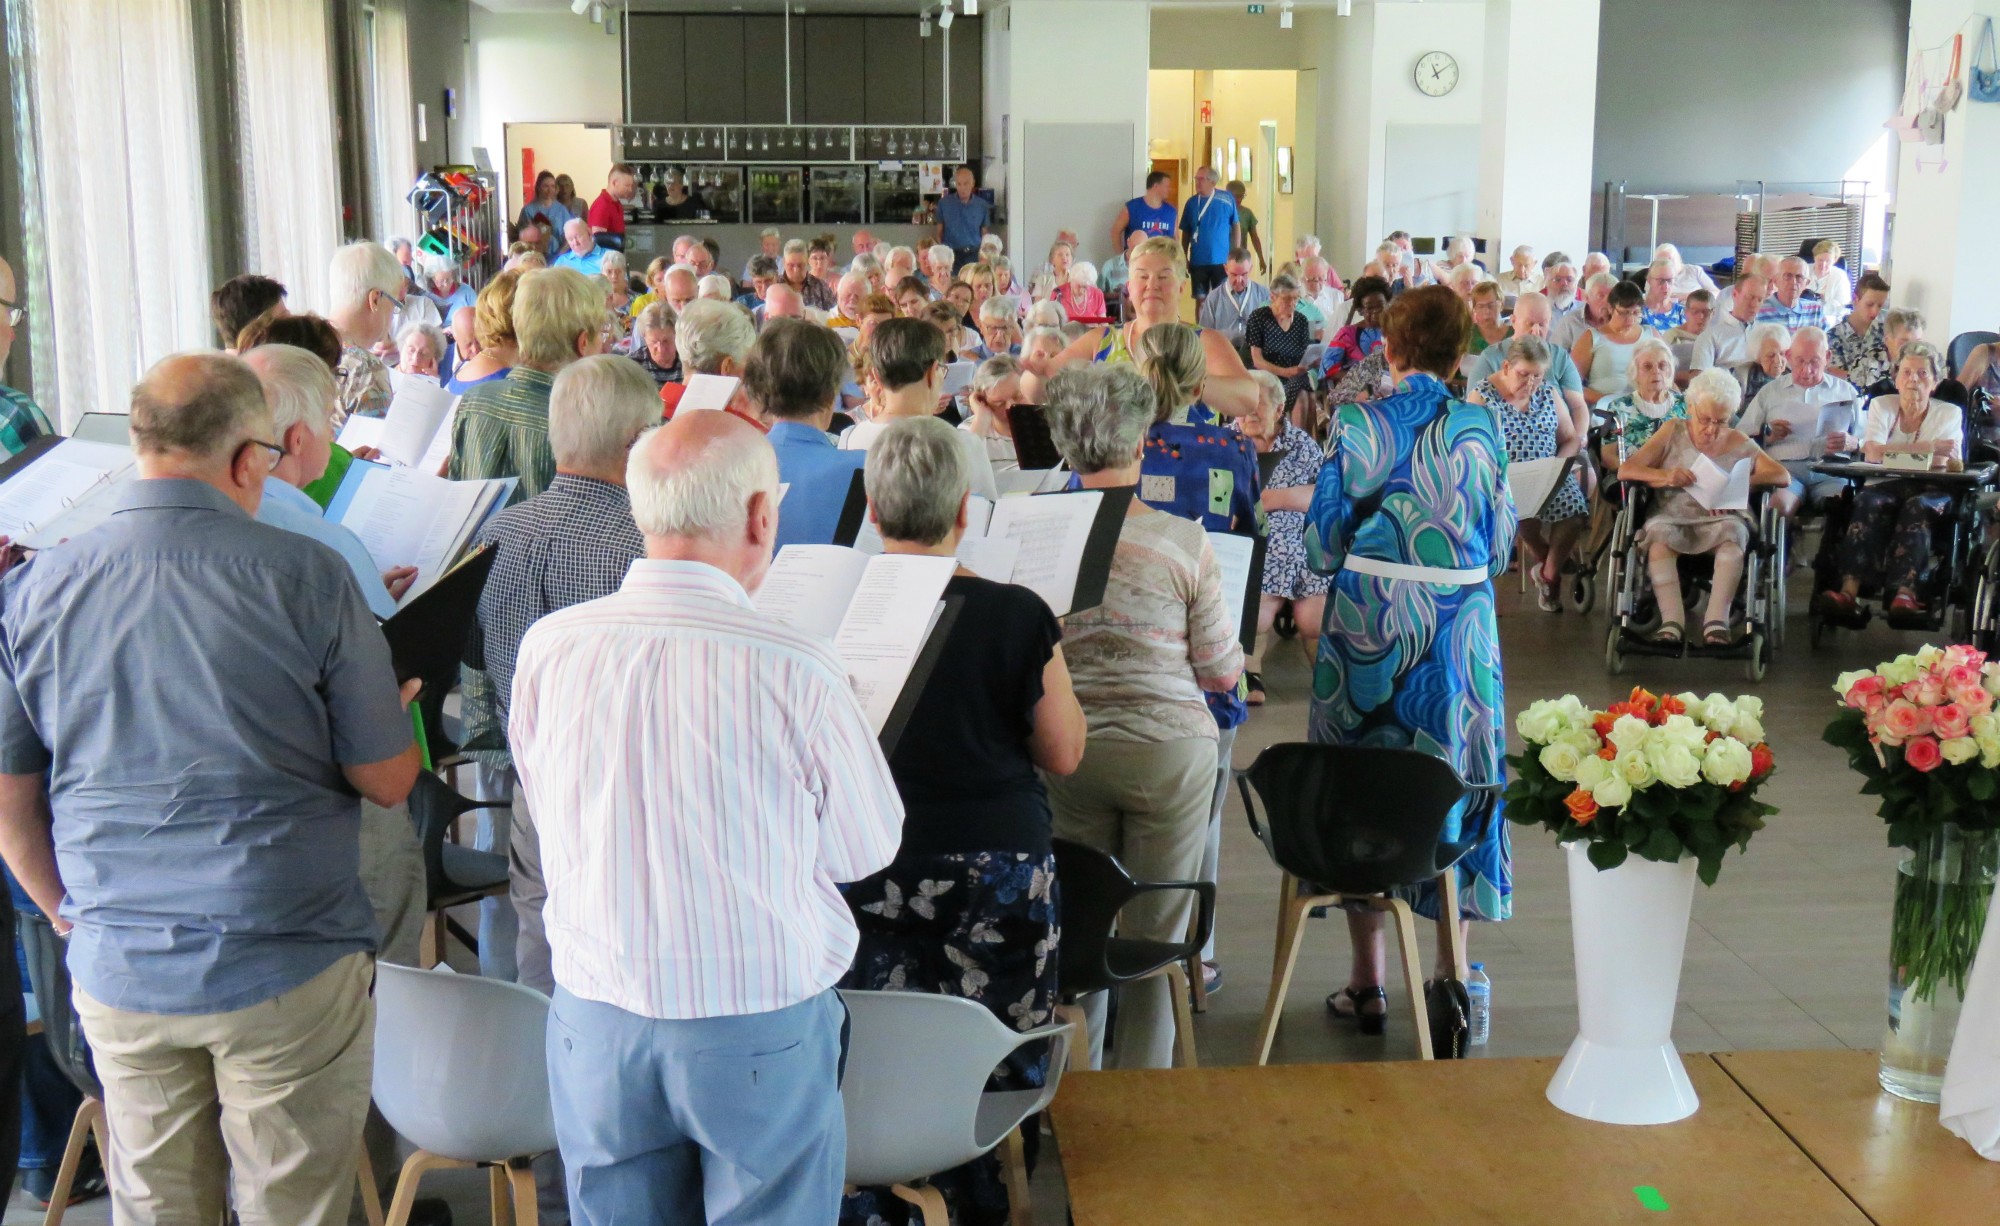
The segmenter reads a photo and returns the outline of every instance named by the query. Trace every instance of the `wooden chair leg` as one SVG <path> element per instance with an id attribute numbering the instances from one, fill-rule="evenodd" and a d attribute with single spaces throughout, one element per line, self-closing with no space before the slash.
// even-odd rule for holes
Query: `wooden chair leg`
<path id="1" fill-rule="evenodd" d="M 1460 914 L 1460 898 L 1457 869 L 1453 867 L 1439 875 L 1440 914 L 1437 923 L 1440 949 L 1453 968 L 1453 976 L 1463 982 L 1468 977 L 1469 969 Z"/>
<path id="2" fill-rule="evenodd" d="M 432 1170 L 469 1167 L 475 1164 L 450 1159 L 419 1149 L 407 1159 L 399 1175 L 385 1226 L 407 1226 L 422 1176 Z"/>
<path id="3" fill-rule="evenodd" d="M 426 916 L 421 932 L 419 965 L 423 969 L 434 968 L 444 961 L 447 944 L 447 936 L 443 911 L 433 911 Z"/>
<path id="4" fill-rule="evenodd" d="M 506 1167 L 507 1177 L 512 1189 L 512 1203 L 515 1226 L 538 1226 L 539 1218 L 538 1190 L 531 1158 L 519 1158 L 509 1162 Z"/>
<path id="5" fill-rule="evenodd" d="M 1281 972 L 1291 928 L 1295 902 L 1298 892 L 1296 879 L 1289 873 L 1281 871 L 1278 912 L 1272 967 L 1272 975 L 1275 979 Z"/>
<path id="6" fill-rule="evenodd" d="M 1435 1058 L 1431 1043 L 1423 986 L 1424 982 L 1415 927 L 1414 914 L 1407 903 L 1398 898 L 1382 896 L 1372 901 L 1374 905 L 1391 913 L 1394 920 L 1407 989 L 1410 997 L 1420 1059 L 1429 1060 Z"/>
<path id="7" fill-rule="evenodd" d="M 91 1134 L 99 1137 L 100 1158 L 108 1163 L 109 1153 L 103 1139 L 103 1106 L 101 1100 L 88 1096 L 80 1105 L 72 1123 L 51 1195 L 51 1201 L 44 1220 L 44 1226 L 58 1226 L 63 1220 L 86 1140 Z"/>
<path id="8" fill-rule="evenodd" d="M 1056 1005 L 1052 1011 L 1052 1019 L 1058 1022 L 1067 1022 L 1075 1026 L 1075 1034 L 1069 1048 L 1065 1073 L 1089 1072 L 1090 1047 L 1087 1018 L 1080 1004 L 1068 1003 Z"/>
<path id="9" fill-rule="evenodd" d="M 1193 1013 L 1203 1013 L 1207 1012 L 1207 993 L 1205 981 L 1205 968 L 1198 949 L 1187 961 L 1186 970 Z"/>
<path id="10" fill-rule="evenodd" d="M 1165 968 L 1173 1003 L 1176 1029 L 1176 1038 L 1181 1067 L 1191 1069 L 1198 1068 L 1196 1041 L 1186 972 L 1181 963 L 1175 962 Z"/>
<path id="11" fill-rule="evenodd" d="M 512 1226 L 510 1183 L 504 1166 L 496 1164 L 488 1167 L 489 1196 L 491 1220 L 491 1226 Z"/>
<path id="12" fill-rule="evenodd" d="M 385 1226 L 385 1218 L 376 1183 L 376 1179 L 364 1139 L 360 1146 L 357 1164 L 357 1185 L 367 1226 Z"/>
<path id="13" fill-rule="evenodd" d="M 1261 1022 L 1255 1064 L 1262 1065 L 1267 1063 L 1294 970 L 1304 931 L 1304 916 L 1313 904 L 1309 898 L 1295 897 L 1290 900 L 1279 927 L 1281 944 L 1265 1009 Z M 1287 876 L 1287 887 L 1292 880 Z"/>
<path id="14" fill-rule="evenodd" d="M 1025 1144 L 1021 1128 L 1017 1127 L 1004 1138 L 999 1148 L 1004 1180 L 1009 1199 L 1009 1226 L 1033 1226 L 1034 1218 L 1029 1179 L 1026 1163 Z"/>
<path id="15" fill-rule="evenodd" d="M 940 1191 L 928 1185 L 914 1187 L 898 1184 L 892 1186 L 891 1190 L 895 1196 L 917 1207 L 921 1211 L 923 1226 L 950 1226 L 948 1210 Z"/>

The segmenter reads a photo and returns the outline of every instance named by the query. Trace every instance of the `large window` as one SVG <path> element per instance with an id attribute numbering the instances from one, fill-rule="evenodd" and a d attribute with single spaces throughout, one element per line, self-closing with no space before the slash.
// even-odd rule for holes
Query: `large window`
<path id="1" fill-rule="evenodd" d="M 333 87 L 330 68 L 328 15 L 325 0 L 237 0 L 239 41 L 237 64 L 243 212 L 247 227 L 247 268 L 274 278 L 287 285 L 294 310 L 325 310 L 329 259 L 341 240 L 339 180 L 334 155 Z"/>

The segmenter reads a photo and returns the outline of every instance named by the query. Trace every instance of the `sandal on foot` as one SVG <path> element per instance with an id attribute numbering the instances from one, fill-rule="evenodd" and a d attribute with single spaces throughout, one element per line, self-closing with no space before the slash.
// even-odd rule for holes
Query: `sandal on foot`
<path id="1" fill-rule="evenodd" d="M 1662 623 L 1652 636 L 1655 642 L 1666 644 L 1680 644 L 1684 642 L 1684 629 L 1681 623 L 1672 621 Z"/>
<path id="2" fill-rule="evenodd" d="M 1247 684 L 1247 705 L 1255 707 L 1265 705 L 1267 698 L 1266 691 L 1259 672 L 1246 672 L 1245 677 Z"/>
<path id="3" fill-rule="evenodd" d="M 1703 633 L 1703 642 L 1705 646 L 1728 646 L 1733 640 L 1729 623 L 1722 621 L 1709 621 L 1704 624 Z"/>
<path id="4" fill-rule="evenodd" d="M 1330 1014 L 1336 1017 L 1355 1020 L 1363 1035 L 1381 1035 L 1385 1032 L 1387 1011 L 1386 992 L 1381 986 L 1360 989 L 1344 988 L 1326 996 L 1326 1006 Z M 1381 1007 L 1379 1012 L 1369 1012 L 1366 1006 L 1378 1003 Z"/>

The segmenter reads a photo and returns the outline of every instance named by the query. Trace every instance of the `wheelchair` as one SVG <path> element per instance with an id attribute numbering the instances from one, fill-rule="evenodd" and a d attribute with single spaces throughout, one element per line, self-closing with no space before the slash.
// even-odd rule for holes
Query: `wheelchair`
<path id="1" fill-rule="evenodd" d="M 1616 530 L 1624 500 L 1615 465 L 1607 467 L 1602 458 L 1603 447 L 1616 444 L 1618 425 L 1614 416 L 1607 411 L 1594 409 L 1583 458 L 1597 475 L 1590 501 L 1588 528 L 1565 566 L 1564 598 L 1569 608 L 1579 615 L 1588 614 L 1595 606 L 1601 573 L 1606 591 L 1616 592 L 1621 584 L 1622 562 L 1615 548 Z"/>
<path id="2" fill-rule="evenodd" d="M 1676 643 L 1653 638 L 1661 623 L 1639 534 L 1656 491 L 1642 482 L 1616 482 L 1618 503 L 1609 549 L 1611 613 L 1604 660 L 1608 674 L 1621 674 L 1629 655 L 1675 658 L 1743 659 L 1746 680 L 1761 682 L 1782 639 L 1786 561 L 1786 532 L 1766 487 L 1753 488 L 1750 510 L 1750 538 L 1732 616 L 1741 623 L 1742 632 L 1728 643 L 1710 646 L 1693 634 Z M 1713 574 L 1712 554 L 1681 555 L 1678 562 L 1684 608 L 1694 610 L 1706 603 Z"/>
<path id="3" fill-rule="evenodd" d="M 1901 471 L 1851 460 L 1831 459 L 1815 465 L 1813 471 L 1842 479 L 1847 487 L 1825 504 L 1826 522 L 1814 562 L 1810 644 L 1815 649 L 1830 641 L 1838 629 L 1863 630 L 1877 615 L 1870 602 L 1880 604 L 1883 621 L 1893 629 L 1944 634 L 1953 642 L 2000 643 L 2000 542 L 1990 530 L 2000 498 L 1994 483 L 2000 467 L 1990 460 L 1974 462 L 1957 472 Z M 1953 496 L 1950 510 L 1932 534 L 1931 555 L 1934 561 L 1916 591 L 1925 608 L 1919 613 L 1896 613 L 1887 608 L 1891 593 L 1864 584 L 1851 614 L 1828 606 L 1817 594 L 1840 587 L 1839 547 L 1852 518 L 1858 492 L 1869 483 L 1889 480 L 1912 481 Z"/>

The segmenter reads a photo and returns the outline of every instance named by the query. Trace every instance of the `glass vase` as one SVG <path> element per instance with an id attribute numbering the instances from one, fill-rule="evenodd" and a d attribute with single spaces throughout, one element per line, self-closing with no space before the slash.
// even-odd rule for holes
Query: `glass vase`
<path id="1" fill-rule="evenodd" d="M 1967 981 L 1982 936 L 1995 881 L 2000 835 L 1990 831 L 1967 832 L 1951 822 L 1932 827 L 1899 863 L 1892 919 L 1887 1025 L 1882 1045 L 1879 1079 L 1883 1088 L 1902 1098 L 1936 1104 L 1960 1014 Z"/>

